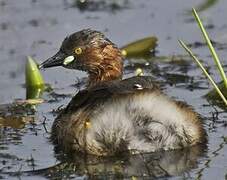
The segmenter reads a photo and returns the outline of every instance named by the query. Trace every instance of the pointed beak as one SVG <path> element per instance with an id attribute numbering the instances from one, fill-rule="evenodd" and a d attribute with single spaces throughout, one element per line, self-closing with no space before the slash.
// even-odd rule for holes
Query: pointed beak
<path id="1" fill-rule="evenodd" d="M 58 52 L 52 57 L 48 59 L 39 65 L 39 69 L 48 68 L 58 66 L 62 66 L 65 58 L 68 57 L 62 52 L 60 51 Z"/>

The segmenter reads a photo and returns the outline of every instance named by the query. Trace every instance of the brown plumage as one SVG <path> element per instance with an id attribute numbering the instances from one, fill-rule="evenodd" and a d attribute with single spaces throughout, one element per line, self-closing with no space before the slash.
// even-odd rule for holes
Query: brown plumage
<path id="1" fill-rule="evenodd" d="M 86 59 L 87 57 L 88 61 L 86 61 L 87 65 L 94 71 L 89 73 L 89 82 L 88 84 L 90 87 L 94 85 L 98 82 L 110 81 L 112 80 L 121 79 L 122 77 L 122 72 L 123 68 L 122 63 L 121 52 L 117 49 L 112 46 L 114 45 L 107 45 L 102 48 L 90 48 L 89 50 L 85 50 L 84 56 L 87 56 L 82 58 Z"/>
<path id="2" fill-rule="evenodd" d="M 101 156 L 115 155 L 124 151 L 137 152 L 151 152 L 160 150 L 177 149 L 206 142 L 206 134 L 201 121 L 197 113 L 192 110 L 189 106 L 171 99 L 164 95 L 154 83 L 152 78 L 147 76 L 139 77 L 133 77 L 128 79 L 122 80 L 122 66 L 123 62 L 120 50 L 108 39 L 101 32 L 90 30 L 83 30 L 69 36 L 63 41 L 62 46 L 57 54 L 40 65 L 45 68 L 60 65 L 67 68 L 83 70 L 87 72 L 89 76 L 87 88 L 81 91 L 74 97 L 66 108 L 56 119 L 53 125 L 52 132 L 52 141 L 65 151 L 70 151 L 74 150 Z"/>

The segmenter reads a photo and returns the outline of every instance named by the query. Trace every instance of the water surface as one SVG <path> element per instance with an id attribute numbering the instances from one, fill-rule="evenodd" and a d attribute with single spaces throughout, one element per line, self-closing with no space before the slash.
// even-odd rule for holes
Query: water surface
<path id="1" fill-rule="evenodd" d="M 194 50 L 203 61 L 216 81 L 220 79 L 206 46 L 195 46 L 203 41 L 198 28 L 189 12 L 192 7 L 200 6 L 205 0 L 195 1 L 197 0 L 148 1 L 144 0 L 138 1 L 133 0 L 121 1 L 119 5 L 108 4 L 100 4 L 87 7 L 79 6 L 71 0 L 50 0 L 46 1 L 26 0 L 14 1 L 0 0 L 0 76 L 0 104 L 12 104 L 15 99 L 25 99 L 26 92 L 24 86 L 24 66 L 27 55 L 31 55 L 40 62 L 53 55 L 58 49 L 66 35 L 84 28 L 90 28 L 102 31 L 117 45 L 122 46 L 131 41 L 151 35 L 155 35 L 159 40 L 155 57 L 129 59 L 125 61 L 125 77 L 133 76 L 135 71 L 138 67 L 143 69 L 145 74 L 154 76 L 160 83 L 163 90 L 168 95 L 192 105 L 197 112 L 201 114 L 208 134 L 208 147 L 196 147 L 179 151 L 163 152 L 108 159 L 99 159 L 80 156 L 66 157 L 55 153 L 53 145 L 49 142 L 50 130 L 58 108 L 66 105 L 77 91 L 83 87 L 86 74 L 78 71 L 73 71 L 60 68 L 50 69 L 42 73 L 47 83 L 51 84 L 55 92 L 42 94 L 45 102 L 37 106 L 36 113 L 31 112 L 22 119 L 7 119 L 7 121 L 20 121 L 17 125 L 10 125 L 0 128 L 0 178 L 21 179 L 38 179 L 59 178 L 85 179 L 89 177 L 100 179 L 134 178 L 139 177 L 146 179 L 158 177 L 164 177 L 174 179 L 192 179 L 196 178 L 207 179 L 225 179 L 227 167 L 226 125 L 226 112 L 217 106 L 210 104 L 203 96 L 212 88 L 192 60 L 186 56 L 184 51 L 179 45 L 177 40 L 182 39 L 191 44 Z M 227 65 L 226 59 L 227 55 L 227 23 L 223 20 L 227 15 L 226 11 L 227 1 L 221 0 L 201 10 L 200 15 L 212 38 L 219 44 L 217 51 L 226 69 Z M 10 113 L 6 114 L 6 111 L 0 111 L 0 115 L 9 117 Z M 25 112 L 21 109 L 16 117 L 20 116 Z M 31 171 L 27 173 L 20 173 L 24 171 Z M 2 109 L 6 106 L 1 105 Z"/>

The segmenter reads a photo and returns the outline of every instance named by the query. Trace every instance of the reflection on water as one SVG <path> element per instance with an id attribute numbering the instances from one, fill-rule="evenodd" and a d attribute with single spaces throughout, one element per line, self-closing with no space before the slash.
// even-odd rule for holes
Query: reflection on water
<path id="1" fill-rule="evenodd" d="M 148 154 L 142 154 L 133 156 L 123 161 L 108 162 L 102 163 L 94 163 L 86 162 L 82 169 L 87 170 L 87 174 L 90 176 L 98 176 L 108 174 L 111 176 L 130 177 L 130 176 L 143 177 L 159 177 L 176 176 L 188 171 L 193 168 L 197 167 L 197 159 L 202 156 L 204 152 L 202 147 L 197 146 L 192 148 L 178 151 L 171 151 L 163 152 Z M 96 173 L 98 168 L 100 172 Z"/>
<path id="2" fill-rule="evenodd" d="M 188 56 L 177 55 L 173 56 L 166 57 L 149 56 L 147 56 L 149 55 L 138 58 L 128 59 L 128 60 L 125 67 L 125 72 L 128 73 L 134 73 L 135 69 L 139 68 L 143 70 L 145 75 L 148 73 L 150 75 L 154 76 L 156 83 L 165 88 L 167 85 L 176 87 L 180 88 L 184 88 L 189 90 L 202 89 L 208 89 L 207 81 L 204 81 L 204 79 L 200 79 L 200 77 L 193 76 L 190 72 L 191 71 L 197 67 L 196 64 L 192 64 L 190 61 Z M 142 58 L 144 59 L 139 59 Z"/>
<path id="3" fill-rule="evenodd" d="M 131 156 L 125 154 L 121 157 L 103 158 L 80 154 L 71 155 L 70 157 L 63 155 L 57 154 L 58 158 L 62 163 L 52 167 L 45 169 L 34 171 L 28 172 L 32 174 L 37 174 L 51 178 L 57 177 L 60 178 L 67 178 L 71 177 L 76 174 L 86 176 L 92 179 L 106 178 L 109 179 L 121 179 L 133 177 L 146 178 L 168 177 L 177 176 L 184 174 L 184 177 L 187 177 L 187 172 L 197 167 L 200 158 L 206 155 L 206 147 L 199 145 L 201 146 L 193 146 L 195 147 L 174 151 L 168 151 L 152 153 L 144 154 L 131 155 Z"/>

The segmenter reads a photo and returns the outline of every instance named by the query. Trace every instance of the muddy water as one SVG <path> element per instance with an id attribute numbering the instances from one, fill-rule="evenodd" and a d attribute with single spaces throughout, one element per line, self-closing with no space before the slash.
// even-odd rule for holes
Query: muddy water
<path id="1" fill-rule="evenodd" d="M 67 178 L 78 179 L 85 179 L 90 176 L 98 179 L 143 177 L 148 179 L 152 177 L 163 177 L 177 179 L 181 178 L 224 179 L 226 175 L 227 163 L 227 149 L 226 112 L 217 106 L 210 104 L 204 97 L 211 87 L 200 71 L 179 45 L 177 40 L 182 39 L 191 44 L 194 50 L 204 62 L 215 79 L 220 80 L 206 46 L 198 45 L 202 40 L 200 33 L 189 11 L 193 7 L 201 6 L 205 1 L 188 0 L 180 1 L 176 0 L 168 1 L 143 1 L 119 1 L 119 4 L 103 3 L 93 4 L 89 6 L 80 6 L 72 0 L 53 0 L 43 1 L 29 0 L 13 1 L 0 0 L 0 100 L 1 108 L 0 113 L 6 116 L 7 112 L 5 106 L 11 103 L 16 99 L 24 99 L 26 92 L 24 86 L 24 66 L 27 55 L 32 55 L 39 63 L 55 53 L 66 35 L 84 28 L 90 28 L 102 31 L 115 43 L 122 46 L 129 42 L 146 36 L 153 35 L 157 36 L 159 41 L 155 59 L 150 57 L 146 59 L 141 58 L 129 59 L 125 61 L 125 77 L 133 76 L 135 69 L 139 67 L 143 69 L 145 74 L 154 76 L 168 95 L 192 105 L 202 116 L 208 135 L 208 147 L 196 147 L 177 152 L 166 152 L 114 159 L 101 160 L 79 156 L 69 157 L 55 153 L 53 145 L 49 142 L 50 130 L 53 121 L 56 115 L 55 110 L 67 104 L 72 96 L 83 86 L 85 74 L 78 71 L 72 71 L 61 68 L 52 69 L 42 72 L 47 83 L 52 84 L 53 92 L 45 92 L 42 97 L 46 100 L 36 108 L 36 113 L 29 112 L 29 115 L 18 118 L 3 119 L 7 122 L 0 130 L 0 178 L 23 179 Z M 202 6 L 200 14 L 213 40 L 218 41 L 218 53 L 224 64 L 227 68 L 227 53 L 226 49 L 227 37 L 226 11 L 227 1 L 221 0 L 209 5 Z M 20 115 L 29 111 L 25 110 L 20 110 Z"/>

